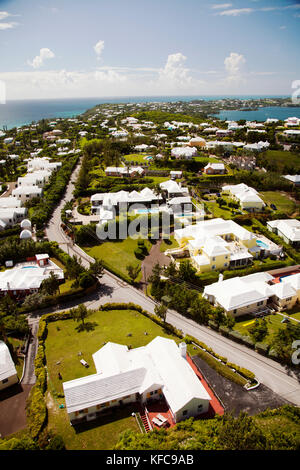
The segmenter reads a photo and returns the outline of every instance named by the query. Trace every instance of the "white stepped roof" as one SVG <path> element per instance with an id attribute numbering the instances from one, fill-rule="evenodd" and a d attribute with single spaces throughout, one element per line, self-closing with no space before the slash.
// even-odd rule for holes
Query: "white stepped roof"
<path id="1" fill-rule="evenodd" d="M 281 282 L 274 284 L 269 288 L 274 292 L 272 293 L 281 299 L 284 299 L 295 296 L 297 293 L 290 283 L 286 282 L 285 283 Z"/>
<path id="2" fill-rule="evenodd" d="M 76 411 L 115 399 L 119 399 L 137 392 L 141 394 L 150 389 L 161 387 L 173 413 L 181 409 L 190 401 L 195 398 L 210 400 L 209 395 L 185 358 L 181 356 L 180 351 L 174 340 L 157 337 L 146 346 L 130 350 L 125 346 L 112 343 L 108 343 L 93 355 L 96 364 L 97 374 L 70 381 L 63 384 L 68 413 Z"/>
<path id="3" fill-rule="evenodd" d="M 11 357 L 9 350 L 7 346 L 4 342 L 0 340 L 0 381 L 1 381 L 10 377 L 16 374 L 17 374 L 16 368 L 14 363 Z"/>

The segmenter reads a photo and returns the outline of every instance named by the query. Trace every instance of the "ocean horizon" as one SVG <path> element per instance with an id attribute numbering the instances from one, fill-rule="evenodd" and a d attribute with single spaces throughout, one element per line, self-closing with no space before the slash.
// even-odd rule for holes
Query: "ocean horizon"
<path id="1" fill-rule="evenodd" d="M 103 104 L 132 103 L 165 102 L 169 102 L 199 100 L 206 100 L 208 101 L 220 99 L 241 99 L 280 98 L 288 98 L 288 95 L 191 95 L 187 96 L 183 95 L 157 96 L 131 96 L 109 97 L 79 98 L 49 99 L 39 99 L 9 100 L 4 104 L 0 104 L 0 129 L 3 129 L 4 125 L 7 129 L 24 126 L 43 119 L 68 118 L 73 118 L 85 112 L 89 109 L 97 105 Z M 299 111 L 299 115 L 295 115 L 300 118 L 300 108 L 291 108 Z M 226 115 L 230 119 L 229 113 L 234 111 L 225 111 Z M 246 113 L 243 111 L 236 111 L 237 112 Z M 241 117 L 235 119 L 243 119 Z M 276 108 L 282 110 L 283 108 Z"/>

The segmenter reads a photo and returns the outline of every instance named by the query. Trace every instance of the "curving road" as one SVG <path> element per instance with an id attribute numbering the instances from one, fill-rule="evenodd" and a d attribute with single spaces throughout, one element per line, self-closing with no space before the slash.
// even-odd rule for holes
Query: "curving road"
<path id="1" fill-rule="evenodd" d="M 205 343 L 220 355 L 227 357 L 228 361 L 235 363 L 254 372 L 258 380 L 286 400 L 300 406 L 300 372 L 293 370 L 259 354 L 243 345 L 238 344 L 223 336 L 182 316 L 173 310 L 168 310 L 166 321 L 177 328 Z M 91 298 L 86 298 L 84 302 L 87 307 L 95 309 L 107 302 L 132 302 L 138 304 L 150 313 L 154 313 L 155 302 L 140 291 L 106 271 L 101 280 L 101 284 L 96 293 L 92 294 Z M 77 246 L 73 244 L 61 229 L 61 210 L 67 200 L 71 200 L 74 187 L 72 180 L 76 179 L 79 169 L 79 164 L 74 171 L 64 197 L 59 205 L 55 210 L 46 231 L 48 239 L 57 242 L 62 249 L 72 255 L 80 256 L 84 266 L 88 267 L 92 259 Z"/>

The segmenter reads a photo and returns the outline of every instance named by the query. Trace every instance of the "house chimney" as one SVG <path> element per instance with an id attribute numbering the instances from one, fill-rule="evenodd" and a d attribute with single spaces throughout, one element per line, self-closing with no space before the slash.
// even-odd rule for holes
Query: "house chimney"
<path id="1" fill-rule="evenodd" d="M 185 342 L 183 342 L 179 343 L 179 347 L 178 345 L 180 351 L 181 357 L 186 358 L 187 350 L 187 346 Z"/>

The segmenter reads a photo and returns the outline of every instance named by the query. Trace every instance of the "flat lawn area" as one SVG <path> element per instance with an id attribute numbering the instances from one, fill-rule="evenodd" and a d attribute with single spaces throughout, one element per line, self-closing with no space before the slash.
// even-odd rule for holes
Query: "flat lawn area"
<path id="1" fill-rule="evenodd" d="M 87 318 L 86 322 L 91 324 L 91 330 L 78 332 L 77 328 L 79 324 L 71 319 L 53 322 L 48 324 L 48 336 L 46 342 L 46 353 L 48 370 L 54 389 L 58 392 L 63 393 L 62 382 L 58 378 L 58 372 L 61 373 L 64 382 L 84 376 L 97 373 L 91 356 L 105 344 L 103 343 L 111 341 L 117 343 L 131 345 L 133 349 L 147 344 L 157 336 L 162 336 L 178 340 L 173 336 L 168 334 L 158 325 L 148 318 L 138 312 L 129 310 L 115 311 L 98 311 L 92 314 Z M 81 365 L 80 361 L 83 357 L 91 367 L 86 368 Z M 78 352 L 82 352 L 82 356 L 78 356 Z M 128 334 L 133 335 L 128 338 Z M 60 360 L 60 364 L 56 363 Z"/>
<path id="2" fill-rule="evenodd" d="M 133 162 L 133 161 L 141 163 L 147 163 L 148 160 L 145 159 L 145 155 L 146 156 L 150 155 L 146 153 L 139 154 L 141 153 L 136 153 L 138 154 L 133 154 L 125 155 L 124 158 L 129 162 Z M 151 160 L 150 161 L 151 163 Z"/>
<path id="3" fill-rule="evenodd" d="M 111 450 L 119 440 L 119 434 L 128 429 L 139 433 L 140 431 L 135 418 L 131 414 L 135 409 L 127 407 L 123 410 L 119 409 L 114 411 L 112 414 L 92 422 L 83 424 L 75 428 L 70 424 L 66 409 L 59 409 L 51 394 L 47 392 L 48 422 L 48 429 L 52 429 L 57 434 L 61 435 L 64 441 L 67 450 Z"/>
<path id="4" fill-rule="evenodd" d="M 232 213 L 230 209 L 227 210 L 221 207 L 215 202 L 203 200 L 203 203 L 206 205 L 210 212 L 212 212 L 213 216 L 213 217 L 217 218 L 230 219 L 232 218 Z"/>
<path id="5" fill-rule="evenodd" d="M 174 235 L 171 235 L 169 240 L 163 240 L 160 246 L 160 251 L 163 252 L 169 249 L 171 249 L 179 247 L 178 243 L 177 242 L 174 238 Z"/>
<path id="6" fill-rule="evenodd" d="M 70 426 L 66 409 L 59 409 L 59 404 L 65 404 L 64 398 L 55 398 L 55 392 L 63 393 L 62 382 L 71 380 L 96 373 L 95 367 L 91 356 L 102 347 L 104 343 L 110 341 L 121 344 L 130 345 L 134 348 L 144 346 L 157 336 L 161 336 L 174 339 L 177 343 L 181 340 L 169 334 L 161 327 L 138 312 L 129 310 L 96 311 L 86 321 L 93 325 L 92 330 L 77 332 L 78 323 L 71 320 L 62 320 L 48 324 L 48 334 L 45 344 L 45 349 L 49 378 L 47 398 L 47 404 L 49 412 L 49 422 L 48 427 L 53 429 L 62 436 L 66 444 L 67 449 L 112 449 L 119 437 L 119 433 L 127 429 L 139 430 L 135 420 L 131 415 L 132 409 L 127 408 L 114 411 L 112 415 L 105 417 L 98 421 L 88 423 L 77 430 Z M 85 369 L 80 362 L 81 357 L 85 359 L 90 367 Z M 62 381 L 58 380 L 58 371 L 62 376 Z M 82 356 L 78 356 L 78 352 L 82 352 Z M 128 337 L 129 332 L 132 336 Z"/>
<path id="7" fill-rule="evenodd" d="M 103 260 L 107 266 L 113 269 L 122 273 L 123 275 L 128 276 L 126 268 L 129 264 L 136 266 L 141 264 L 141 260 L 136 259 L 134 252 L 138 245 L 136 240 L 129 237 L 127 239 L 119 241 L 112 242 L 108 241 L 103 243 L 103 244 L 92 247 L 82 247 L 90 256 L 98 258 Z M 145 240 L 145 245 L 148 249 L 150 251 L 152 244 L 147 240 Z"/>
<path id="8" fill-rule="evenodd" d="M 268 334 L 266 338 L 265 338 L 263 342 L 269 345 L 273 334 L 279 330 L 285 328 L 285 324 L 281 323 L 283 317 L 278 314 L 273 315 L 269 315 L 263 318 L 267 319 L 268 329 Z M 238 331 L 245 336 L 249 335 L 249 330 L 254 324 L 256 320 L 250 314 L 241 318 L 241 320 L 237 319 L 233 329 Z M 259 318 L 258 321 L 262 321 Z M 295 324 L 297 322 L 292 322 Z"/>
<path id="9" fill-rule="evenodd" d="M 284 212 L 288 215 L 291 214 L 296 211 L 297 207 L 295 202 L 288 197 L 288 194 L 281 192 L 271 191 L 267 191 L 265 192 L 260 192 L 260 194 L 265 203 L 269 205 L 274 204 L 279 212 Z"/>
<path id="10" fill-rule="evenodd" d="M 285 165 L 289 166 L 293 166 L 296 170 L 299 169 L 300 171 L 300 159 L 299 155 L 289 151 L 275 150 L 267 150 L 264 157 L 267 161 L 271 162 L 273 161 L 277 164 L 279 165 L 280 170 L 284 170 L 283 169 Z"/>

